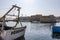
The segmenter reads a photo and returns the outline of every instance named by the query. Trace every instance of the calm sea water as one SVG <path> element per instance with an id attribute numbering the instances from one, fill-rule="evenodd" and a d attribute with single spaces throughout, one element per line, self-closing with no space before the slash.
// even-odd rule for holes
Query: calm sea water
<path id="1" fill-rule="evenodd" d="M 27 26 L 25 34 L 24 40 L 60 40 L 60 39 L 54 39 L 52 38 L 52 34 L 51 25 L 48 23 L 36 23 L 26 22 L 22 22 L 23 26 L 27 25 L 25 26 Z M 10 23 L 9 25 L 11 25 Z M 18 24 L 18 26 L 19 26 L 19 25 Z"/>

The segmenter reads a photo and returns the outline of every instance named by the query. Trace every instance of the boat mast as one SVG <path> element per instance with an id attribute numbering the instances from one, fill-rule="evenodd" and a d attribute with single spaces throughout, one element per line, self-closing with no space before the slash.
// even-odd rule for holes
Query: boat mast
<path id="1" fill-rule="evenodd" d="M 7 16 L 9 12 L 14 8 L 18 8 L 17 12 L 18 10 L 18 16 L 17 20 L 14 20 L 17 22 L 14 27 L 16 27 L 20 20 L 19 16 L 20 14 L 20 10 L 21 8 L 15 5 L 13 5 L 11 9 L 6 13 L 5 14 L 4 16 L 0 18 L 1 19 L 3 20 L 0 20 L 1 21 L 3 22 L 2 29 L 3 30 L 5 25 L 4 25 L 6 21 L 15 21 L 13 20 L 5 20 L 6 16 L 6 14 Z M 20 21 L 21 27 L 22 25 Z M 11 16 L 10 14 L 9 16 Z M 12 16 L 14 16 L 13 14 Z M 15 16 L 16 16 L 16 15 L 15 14 Z"/>
<path id="2" fill-rule="evenodd" d="M 16 27 L 20 20 L 19 16 L 20 14 L 20 8 L 18 8 L 17 12 L 18 10 L 18 20 L 15 26 L 13 27 Z M 20 21 L 20 23 L 22 27 L 22 23 Z"/>

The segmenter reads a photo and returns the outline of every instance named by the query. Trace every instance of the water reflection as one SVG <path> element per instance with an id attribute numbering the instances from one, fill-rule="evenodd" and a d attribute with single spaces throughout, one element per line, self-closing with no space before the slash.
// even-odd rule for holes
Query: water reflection
<path id="1" fill-rule="evenodd" d="M 52 27 L 53 25 L 54 27 L 55 23 L 34 23 L 26 22 L 22 22 L 23 26 L 27 25 L 25 26 L 27 26 L 26 30 L 25 35 L 24 37 L 26 37 L 19 40 L 60 40 L 60 39 L 54 39 L 53 36 L 52 31 Z"/>
<path id="2" fill-rule="evenodd" d="M 25 35 L 25 40 L 60 40 L 58 39 L 54 39 L 52 36 L 52 26 L 56 25 L 54 24 L 56 23 L 31 23 L 29 22 L 24 25 L 28 24 L 27 27 Z"/>
<path id="3" fill-rule="evenodd" d="M 59 39 L 60 39 L 60 33 L 54 32 L 56 33 L 52 33 L 52 38 Z"/>
<path id="4" fill-rule="evenodd" d="M 23 36 L 21 37 L 20 37 L 14 40 L 25 40 L 25 37 Z"/>
<path id="5" fill-rule="evenodd" d="M 5 40 L 1 37 L 0 35 L 0 40 Z"/>

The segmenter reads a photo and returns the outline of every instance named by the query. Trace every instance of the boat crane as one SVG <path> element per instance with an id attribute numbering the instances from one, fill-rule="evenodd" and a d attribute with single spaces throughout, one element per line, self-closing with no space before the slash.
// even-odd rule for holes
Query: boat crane
<path id="1" fill-rule="evenodd" d="M 22 8 L 15 5 L 13 5 L 11 9 L 6 13 L 5 14 L 4 16 L 0 18 L 0 22 L 2 22 L 0 25 L 0 38 L 1 36 L 0 40 L 2 37 L 2 39 L 7 40 L 14 40 L 24 35 L 25 33 L 26 26 L 23 27 L 21 22 L 20 21 L 19 14 L 20 16 L 20 9 Z M 13 8 L 17 8 L 18 14 L 19 15 L 11 15 L 8 13 L 12 11 L 11 10 L 15 9 Z M 10 22 L 8 21 L 13 21 L 17 23 L 12 27 L 7 26 L 6 23 L 6 22 Z M 16 17 L 16 19 L 10 20 L 6 20 L 6 16 L 12 16 Z M 16 28 L 18 23 L 20 23 L 21 27 L 17 28 Z"/>

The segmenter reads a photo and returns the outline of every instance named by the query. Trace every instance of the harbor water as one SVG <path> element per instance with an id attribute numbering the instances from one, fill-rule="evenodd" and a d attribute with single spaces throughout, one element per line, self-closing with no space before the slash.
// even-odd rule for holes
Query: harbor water
<path id="1" fill-rule="evenodd" d="M 52 38 L 52 28 L 51 30 L 52 27 L 50 23 L 36 23 L 26 22 L 22 22 L 23 26 L 27 25 L 25 26 L 27 26 L 25 34 L 23 40 L 60 40 L 60 39 Z M 10 23 L 9 25 L 11 25 Z M 19 24 L 18 26 L 20 26 Z"/>

